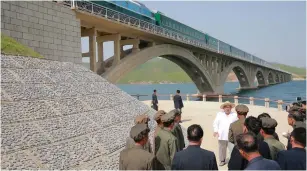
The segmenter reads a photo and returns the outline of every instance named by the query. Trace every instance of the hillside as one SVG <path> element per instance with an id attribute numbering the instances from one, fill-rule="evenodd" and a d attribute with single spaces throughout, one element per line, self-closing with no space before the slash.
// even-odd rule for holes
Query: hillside
<path id="1" fill-rule="evenodd" d="M 155 58 L 139 66 L 132 71 L 125 75 L 122 79 L 117 82 L 123 84 L 138 84 L 159 83 L 184 83 L 191 82 L 191 80 L 187 74 L 178 66 L 172 62 L 166 59 L 160 58 Z M 286 71 L 293 73 L 294 78 L 305 78 L 304 74 L 306 73 L 306 69 L 286 65 L 278 64 L 274 64 L 278 67 Z M 232 71 L 228 76 L 227 81 L 234 82 L 238 79 Z M 84 64 L 84 66 L 89 67 L 89 64 Z"/>
<path id="2" fill-rule="evenodd" d="M 294 78 L 298 77 L 305 78 L 306 78 L 306 68 L 301 68 L 287 65 L 275 63 L 273 65 L 280 68 L 281 69 L 289 72 L 293 74 Z"/>
<path id="3" fill-rule="evenodd" d="M 16 55 L 27 56 L 39 58 L 43 58 L 41 55 L 30 48 L 23 45 L 12 38 L 7 36 L 3 34 L 1 34 L 1 53 L 11 55 Z"/>

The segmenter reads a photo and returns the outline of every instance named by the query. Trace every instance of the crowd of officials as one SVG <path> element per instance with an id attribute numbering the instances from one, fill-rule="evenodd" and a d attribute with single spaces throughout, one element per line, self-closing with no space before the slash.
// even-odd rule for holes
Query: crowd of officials
<path id="1" fill-rule="evenodd" d="M 219 167 L 228 163 L 228 170 L 306 170 L 306 102 L 304 101 L 302 106 L 294 106 L 289 109 L 287 118 L 289 123 L 293 128 L 292 133 L 284 133 L 283 137 L 289 139 L 286 146 L 279 141 L 279 137 L 274 130 L 278 124 L 276 120 L 272 118 L 266 113 L 260 114 L 257 118 L 252 116 L 246 117 L 249 111 L 248 106 L 240 104 L 236 106 L 229 102 L 225 102 L 221 107 L 222 111 L 217 113 L 216 117 L 213 123 L 214 136 L 218 137 L 219 153 Z M 154 131 L 154 142 L 152 147 L 149 141 L 149 134 L 150 130 L 148 126 L 149 117 L 145 115 L 140 115 L 135 118 L 135 125 L 131 128 L 129 137 L 127 138 L 126 147 L 120 154 L 119 165 L 119 170 L 218 170 L 218 168 L 215 154 L 211 151 L 200 148 L 202 142 L 203 134 L 203 130 L 200 125 L 193 124 L 187 128 L 187 138 L 190 144 L 185 144 L 184 138 L 181 126 L 181 108 L 183 107 L 182 100 L 178 103 L 174 101 L 174 105 L 175 109 L 168 112 L 160 110 L 154 116 L 157 126 Z M 227 147 L 231 152 L 230 160 L 226 162 Z M 156 91 L 154 91 L 152 103 L 158 103 L 157 98 L 154 98 Z M 180 91 L 176 93 L 180 97 Z M 232 112 L 232 108 L 235 108 L 235 112 Z M 180 108 L 177 105 L 181 103 Z"/>

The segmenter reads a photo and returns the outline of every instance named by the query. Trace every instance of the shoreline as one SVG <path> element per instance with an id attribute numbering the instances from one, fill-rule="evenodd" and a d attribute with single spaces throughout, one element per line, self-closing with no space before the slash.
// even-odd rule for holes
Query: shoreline
<path id="1" fill-rule="evenodd" d="M 156 83 L 152 81 L 146 81 L 142 82 L 138 82 L 124 83 L 117 83 L 115 84 L 126 85 L 147 85 L 162 84 L 195 84 L 192 82 L 165 82 L 167 81 L 162 82 L 158 82 Z M 306 79 L 294 79 L 291 81 L 306 81 Z M 240 83 L 237 81 L 225 81 L 228 83 L 230 82 L 231 83 Z"/>

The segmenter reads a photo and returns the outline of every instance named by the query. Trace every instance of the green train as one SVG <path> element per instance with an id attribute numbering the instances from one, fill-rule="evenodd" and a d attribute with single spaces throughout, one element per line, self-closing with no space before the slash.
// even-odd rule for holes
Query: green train
<path id="1" fill-rule="evenodd" d="M 178 33 L 204 44 L 211 49 L 224 54 L 229 54 L 253 62 L 253 61 L 262 64 L 266 63 L 265 61 L 228 44 L 209 35 L 186 25 L 167 16 L 161 12 L 151 10 L 141 3 L 137 1 L 129 0 L 115 1 L 117 0 L 106 0 L 104 1 L 90 1 L 90 2 L 119 12 L 127 15 L 147 22 Z M 88 2 L 87 0 L 82 2 Z"/>

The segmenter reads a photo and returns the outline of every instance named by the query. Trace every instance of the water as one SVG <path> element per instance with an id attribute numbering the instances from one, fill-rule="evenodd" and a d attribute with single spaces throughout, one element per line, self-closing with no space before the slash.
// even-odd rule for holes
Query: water
<path id="1" fill-rule="evenodd" d="M 227 94 L 235 94 L 241 97 L 270 98 L 268 99 L 273 100 L 282 100 L 287 103 L 291 103 L 295 101 L 297 97 L 302 97 L 302 99 L 306 99 L 306 81 L 295 81 L 279 84 L 258 89 L 254 90 L 247 90 L 239 92 L 235 89 L 239 87 L 239 82 L 229 82 L 225 83 L 224 88 L 224 92 Z M 139 100 L 151 100 L 151 95 L 154 89 L 158 90 L 158 94 L 174 94 L 177 89 L 181 90 L 181 94 L 196 94 L 198 90 L 197 89 L 194 83 L 189 83 L 187 84 L 152 84 L 146 85 L 124 84 L 118 84 L 117 86 L 129 94 L 135 94 L 150 95 L 148 96 L 141 96 Z M 158 98 L 161 100 L 168 100 L 171 98 L 168 96 L 159 96 Z M 255 105 L 264 105 L 264 101 L 255 100 Z M 239 103 L 249 103 L 249 100 L 239 99 Z M 276 103 L 270 103 L 270 106 L 276 107 Z M 233 98 L 229 99 L 223 99 L 223 101 L 228 100 L 233 102 Z M 194 97 L 190 100 L 196 100 Z"/>

